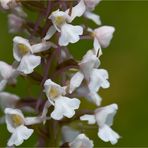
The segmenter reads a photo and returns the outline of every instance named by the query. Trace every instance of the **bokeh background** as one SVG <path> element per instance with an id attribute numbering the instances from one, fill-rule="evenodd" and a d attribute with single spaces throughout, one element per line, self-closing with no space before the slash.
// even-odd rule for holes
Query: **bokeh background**
<path id="1" fill-rule="evenodd" d="M 102 1 L 98 6 L 95 12 L 99 14 L 101 18 L 103 25 L 111 25 L 115 27 L 116 31 L 113 39 L 110 46 L 106 49 L 103 50 L 103 55 L 101 58 L 101 66 L 109 71 L 111 87 L 106 90 L 101 90 L 100 94 L 104 98 L 102 104 L 103 105 L 107 105 L 111 103 L 116 103 L 119 105 L 119 109 L 114 121 L 113 129 L 119 133 L 122 137 L 119 141 L 114 147 L 137 147 L 148 146 L 148 67 L 148 1 Z M 13 63 L 12 48 L 12 41 L 13 35 L 8 34 L 7 18 L 6 14 L 0 12 L 0 60 L 3 60 L 9 63 Z M 86 51 L 88 49 L 92 47 L 92 42 L 87 42 L 82 41 L 75 45 L 70 45 L 71 52 L 73 53 L 75 57 L 79 59 Z M 98 147 L 111 147 L 111 144 L 102 142 L 97 136 L 97 129 L 89 128 L 91 129 L 85 129 L 85 131 L 91 139 L 94 139 L 95 145 Z M 5 125 L 0 125 L 0 146 L 5 146 L 7 140 L 10 135 L 7 131 Z M 23 83 L 23 86 L 19 86 L 14 89 L 7 89 L 15 93 L 21 96 L 26 95 L 26 84 Z M 27 141 L 21 146 L 33 146 L 36 140 L 36 136 L 34 135 Z M 97 27 L 91 23 L 93 22 L 88 22 L 93 28 Z M 21 80 L 20 78 L 18 86 L 22 84 Z M 37 91 L 34 85 L 33 91 Z"/>

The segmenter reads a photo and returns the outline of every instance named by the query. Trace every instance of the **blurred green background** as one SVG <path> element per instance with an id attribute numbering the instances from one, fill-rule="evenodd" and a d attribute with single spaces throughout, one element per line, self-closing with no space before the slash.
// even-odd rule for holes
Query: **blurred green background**
<path id="1" fill-rule="evenodd" d="M 116 131 L 120 134 L 122 138 L 119 141 L 116 147 L 127 147 L 125 146 L 131 147 L 138 146 L 136 147 L 148 146 L 148 85 L 148 71 L 147 67 L 148 63 L 148 1 L 102 1 L 98 6 L 95 12 L 101 16 L 102 24 L 115 26 L 116 30 L 115 34 L 110 46 L 106 49 L 103 50 L 103 55 L 101 58 L 101 67 L 107 69 L 109 73 L 111 86 L 109 89 L 103 90 L 102 89 L 100 93 L 103 98 L 102 105 L 107 105 L 111 103 L 116 103 L 119 105 L 119 109 L 115 118 L 113 128 Z M 13 59 L 12 50 L 12 41 L 13 35 L 8 34 L 7 20 L 7 16 L 3 13 L 0 12 L 0 59 L 12 64 Z M 86 50 L 92 47 L 92 43 L 83 41 L 75 45 L 70 45 L 71 51 L 76 56 L 74 57 L 80 58 L 84 54 Z M 105 147 L 112 146 L 111 144 L 102 142 L 97 136 L 97 129 L 87 129 L 86 132 L 90 138 L 94 140 L 96 146 L 98 147 L 107 146 Z M 5 126 L 0 125 L 0 146 L 4 146 L 8 137 L 10 136 L 7 131 Z M 31 138 L 22 145 L 24 146 L 30 146 L 35 144 L 35 138 Z M 14 92 L 22 96 L 26 93 L 25 90 L 26 90 L 25 86 L 20 89 L 18 86 L 17 93 L 15 90 Z M 90 23 L 91 26 L 96 27 L 91 22 Z M 18 85 L 22 85 L 20 81 Z"/>

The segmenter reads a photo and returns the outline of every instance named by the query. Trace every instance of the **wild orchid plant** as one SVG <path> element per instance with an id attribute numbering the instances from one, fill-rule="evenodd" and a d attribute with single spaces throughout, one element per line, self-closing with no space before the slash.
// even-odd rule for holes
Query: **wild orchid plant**
<path id="1" fill-rule="evenodd" d="M 107 89 L 110 85 L 108 78 L 109 78 L 107 70 L 100 68 L 100 61 L 99 59 L 102 54 L 102 48 L 108 47 L 112 38 L 115 28 L 111 26 L 101 26 L 101 21 L 99 16 L 92 12 L 100 1 L 101 0 L 75 0 L 71 1 L 63 0 L 32 1 L 12 0 L 0 0 L 1 6 L 1 11 L 9 12 L 8 16 L 9 32 L 12 33 L 20 33 L 27 36 L 27 39 L 21 36 L 15 36 L 13 39 L 13 51 L 14 61 L 12 65 L 10 65 L 0 60 L 0 105 L 5 117 L 3 122 L 3 116 L 0 121 L 7 124 L 7 130 L 12 134 L 7 144 L 8 146 L 21 145 L 23 141 L 29 139 L 34 132 L 38 135 L 38 141 L 36 145 L 40 147 L 49 146 L 47 147 L 54 146 L 77 148 L 90 148 L 94 147 L 93 141 L 88 138 L 84 133 L 74 130 L 68 125 L 75 120 L 82 123 L 88 120 L 88 124 L 98 124 L 98 137 L 105 142 L 110 142 L 115 145 L 120 137 L 111 127 L 113 123 L 113 119 L 118 108 L 117 104 L 113 104 L 103 107 L 99 107 L 102 99 L 97 92 L 102 88 Z M 4 91 L 7 85 L 17 84 L 17 78 L 20 76 L 30 78 L 37 82 L 36 84 L 40 86 L 41 92 L 40 96 L 37 98 L 30 96 L 23 99 L 16 95 Z M 81 61 L 76 60 L 70 52 L 67 45 L 76 43 L 81 40 L 93 40 L 92 49 L 88 50 L 81 60 Z M 83 17 L 84 20 L 89 19 L 98 25 L 99 27 L 95 29 L 90 29 L 80 18 L 81 24 L 73 25 L 73 21 L 79 17 Z M 24 13 L 26 9 L 39 13 L 39 17 L 35 23 L 33 23 L 27 20 L 27 13 Z M 83 101 L 88 101 L 96 105 L 96 110 L 90 110 L 85 107 L 84 109 L 80 109 L 80 103 Z M 33 111 L 39 116 L 25 117 L 23 113 Z M 54 139 L 56 143 L 50 143 L 50 139 Z M 37 67 L 41 67 L 45 70 L 38 70 Z M 62 137 L 59 141 L 58 135 Z"/>

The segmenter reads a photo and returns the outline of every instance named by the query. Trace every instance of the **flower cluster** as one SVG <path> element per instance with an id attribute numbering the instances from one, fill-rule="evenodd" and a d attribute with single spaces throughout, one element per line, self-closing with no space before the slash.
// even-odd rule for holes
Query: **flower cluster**
<path id="1" fill-rule="evenodd" d="M 112 104 L 104 107 L 100 107 L 102 99 L 98 93 L 101 88 L 105 89 L 110 87 L 109 76 L 107 70 L 100 68 L 100 57 L 103 53 L 102 49 L 108 47 L 113 36 L 115 28 L 111 26 L 101 26 L 101 21 L 99 16 L 92 12 L 100 2 L 100 0 L 87 0 L 65 1 L 54 0 L 42 1 L 1 0 L 0 0 L 1 10 L 8 13 L 9 33 L 21 33 L 28 37 L 27 38 L 16 35 L 13 39 L 13 52 L 14 62 L 11 64 L 7 64 L 6 62 L 0 61 L 0 107 L 5 116 L 1 117 L 1 124 L 6 123 L 8 131 L 12 134 L 7 144 L 8 146 L 21 145 L 23 141 L 29 139 L 33 132 L 37 134 L 39 139 L 37 143 L 38 146 L 58 146 L 77 148 L 83 147 L 90 148 L 94 146 L 93 141 L 88 138 L 84 133 L 71 129 L 69 125 L 72 121 L 77 120 L 82 123 L 87 120 L 89 124 L 98 124 L 98 137 L 105 142 L 110 142 L 115 145 L 120 137 L 111 127 L 118 108 L 117 104 Z M 6 87 L 17 85 L 17 79 L 19 76 L 34 80 L 40 89 L 41 90 L 39 97 L 29 96 L 23 98 L 11 93 L 5 91 Z M 81 40 L 93 40 L 92 48 L 87 51 L 80 61 L 76 60 L 70 52 L 68 45 L 76 43 Z M 74 20 L 80 18 L 92 20 L 98 27 L 95 29 L 90 28 L 87 24 L 82 21 L 82 23 L 75 25 Z M 96 105 L 97 109 L 93 110 L 89 110 L 86 106 L 83 110 L 80 106 L 80 103 L 86 100 Z M 28 15 L 24 10 L 34 11 L 39 14 L 37 21 L 33 22 L 28 19 Z M 57 132 L 61 133 L 62 140 L 58 140 Z M 24 113 L 34 114 L 34 116 L 25 117 Z M 56 141 L 54 145 L 51 144 L 52 139 Z"/>

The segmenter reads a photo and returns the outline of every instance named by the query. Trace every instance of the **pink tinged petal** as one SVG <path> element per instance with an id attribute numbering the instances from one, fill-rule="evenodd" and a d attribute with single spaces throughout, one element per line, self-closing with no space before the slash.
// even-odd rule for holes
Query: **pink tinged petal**
<path id="1" fill-rule="evenodd" d="M 29 74 L 33 72 L 34 71 L 34 67 L 35 69 L 41 62 L 41 57 L 39 56 L 31 55 L 27 55 L 23 57 L 17 69 L 19 71 L 24 73 L 25 74 Z"/>
<path id="2" fill-rule="evenodd" d="M 111 126 L 112 126 L 113 122 L 113 119 L 116 113 L 118 108 L 117 104 L 113 104 L 103 107 L 100 108 L 95 111 L 96 119 L 97 123 L 100 127 L 106 124 L 106 125 Z"/>
<path id="3" fill-rule="evenodd" d="M 62 96 L 60 97 L 55 100 L 55 106 L 54 110 L 51 114 L 51 117 L 56 120 L 59 120 L 63 118 L 64 116 L 70 118 L 73 116 L 74 116 L 75 112 L 75 109 L 78 109 L 80 105 L 80 101 L 79 100 L 75 98 L 71 99 L 66 97 L 62 97 Z"/>
<path id="4" fill-rule="evenodd" d="M 93 148 L 94 146 L 93 141 L 88 138 L 85 134 L 80 134 L 70 143 L 69 144 L 70 148 Z"/>
<path id="5" fill-rule="evenodd" d="M 13 134 L 12 132 L 12 135 L 9 140 L 7 144 L 9 146 L 13 146 L 14 145 L 18 146 L 22 144 L 24 140 L 26 140 L 32 135 L 33 131 L 33 129 L 29 129 L 26 127 L 22 125 L 18 127 L 14 132 Z"/>
<path id="6" fill-rule="evenodd" d="M 9 9 L 9 8 L 8 4 L 12 1 L 10 0 L 0 0 L 0 3 L 3 9 Z"/>
<path id="7" fill-rule="evenodd" d="M 80 0 L 80 1 L 77 5 L 72 8 L 72 10 L 69 20 L 68 18 L 68 22 L 72 22 L 76 17 L 79 17 L 83 15 L 86 10 L 86 6 L 85 5 L 84 0 Z M 66 10 L 66 13 L 69 14 L 69 10 L 70 9 Z"/>
<path id="8" fill-rule="evenodd" d="M 95 35 L 99 42 L 101 46 L 101 47 L 105 48 L 108 47 L 113 36 L 113 34 L 115 30 L 115 28 L 111 26 L 101 26 L 103 27 L 99 27 L 99 28 L 94 30 Z"/>
<path id="9" fill-rule="evenodd" d="M 106 70 L 102 69 L 93 69 L 92 73 L 90 77 L 90 81 L 89 86 L 90 91 L 94 91 L 97 92 L 100 88 L 100 87 L 104 88 L 108 88 L 110 85 L 110 83 L 108 81 L 108 72 Z"/>
<path id="10" fill-rule="evenodd" d="M 66 24 L 62 25 L 61 30 L 61 35 L 59 39 L 59 45 L 62 46 L 66 46 L 70 43 L 76 43 L 78 40 L 79 42 L 80 36 L 81 35 L 83 34 L 83 28 L 80 26 L 75 26 L 68 24 L 64 23 Z"/>
<path id="11" fill-rule="evenodd" d="M 73 75 L 70 81 L 69 90 L 70 95 L 74 90 L 80 86 L 84 78 L 84 76 L 81 72 L 77 72 L 77 73 Z"/>
<path id="12" fill-rule="evenodd" d="M 85 3 L 88 9 L 91 10 L 91 11 L 95 9 L 95 7 L 99 4 L 101 0 L 84 0 Z"/>
<path id="13" fill-rule="evenodd" d="M 49 40 L 56 32 L 56 28 L 53 26 L 51 26 L 47 32 L 45 37 L 42 39 L 46 40 Z"/>
<path id="14" fill-rule="evenodd" d="M 86 114 L 80 117 L 81 122 L 82 121 L 88 121 L 88 124 L 95 124 L 96 122 L 95 115 L 92 115 Z"/>
<path id="15" fill-rule="evenodd" d="M 101 25 L 101 23 L 100 16 L 97 15 L 89 11 L 86 11 L 84 14 L 85 17 L 91 20 L 97 24 L 97 25 Z"/>
<path id="16" fill-rule="evenodd" d="M 111 142 L 111 144 L 116 144 L 117 143 L 119 138 L 120 138 L 119 134 L 112 130 L 109 126 L 105 125 L 104 126 L 99 128 L 98 136 L 101 137 L 99 138 L 105 142 Z"/>

